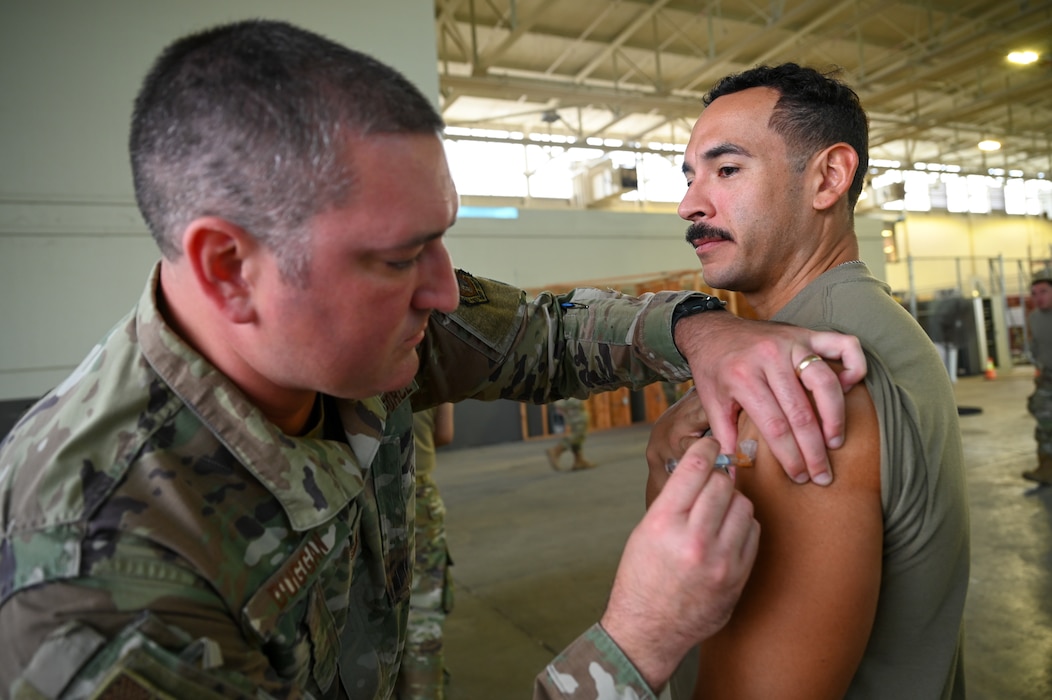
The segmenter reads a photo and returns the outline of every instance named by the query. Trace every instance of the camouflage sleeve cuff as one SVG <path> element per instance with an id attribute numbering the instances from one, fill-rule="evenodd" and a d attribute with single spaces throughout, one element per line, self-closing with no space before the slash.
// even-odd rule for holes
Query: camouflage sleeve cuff
<path id="1" fill-rule="evenodd" d="M 695 292 L 663 292 L 654 295 L 654 303 L 649 304 L 637 329 L 636 344 L 645 349 L 648 358 L 652 363 L 661 358 L 664 364 L 657 369 L 673 381 L 685 381 L 691 378 L 690 370 L 687 362 L 675 344 L 673 333 L 676 320 L 700 311 L 723 307 L 715 297 Z M 715 305 L 709 300 L 715 300 Z"/>
<path id="2" fill-rule="evenodd" d="M 656 700 L 657 696 L 642 678 L 638 671 L 600 625 L 595 624 L 579 637 L 552 661 L 536 679 L 533 696 L 535 700 L 548 700 L 607 697 L 637 698 L 641 700 Z"/>

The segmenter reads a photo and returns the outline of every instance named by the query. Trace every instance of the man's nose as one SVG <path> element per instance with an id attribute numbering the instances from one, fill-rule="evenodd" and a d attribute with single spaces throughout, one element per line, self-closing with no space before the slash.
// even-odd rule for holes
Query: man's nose
<path id="1" fill-rule="evenodd" d="M 694 181 L 687 189 L 677 209 L 679 216 L 685 220 L 694 221 L 705 218 L 710 214 L 709 210 L 711 206 L 704 194 L 698 181 Z"/>
<path id="2" fill-rule="evenodd" d="M 456 280 L 450 255 L 441 241 L 433 241 L 433 248 L 425 254 L 425 266 L 422 272 L 421 285 L 417 292 L 416 307 L 448 313 L 455 311 L 459 304 L 459 287 Z"/>

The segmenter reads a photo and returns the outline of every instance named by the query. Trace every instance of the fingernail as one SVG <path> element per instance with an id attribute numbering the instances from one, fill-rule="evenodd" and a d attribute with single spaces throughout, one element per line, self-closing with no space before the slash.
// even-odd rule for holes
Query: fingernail
<path id="1" fill-rule="evenodd" d="M 810 479 L 809 474 L 805 471 L 795 477 L 793 477 L 793 481 L 797 484 L 802 484 L 807 483 Z"/>
<path id="2" fill-rule="evenodd" d="M 838 435 L 830 439 L 828 445 L 830 449 L 836 449 L 840 448 L 843 444 L 844 440 L 843 436 Z"/>
<path id="3" fill-rule="evenodd" d="M 813 482 L 821 486 L 825 486 L 829 485 L 832 481 L 832 475 L 828 472 L 823 472 L 813 476 Z"/>

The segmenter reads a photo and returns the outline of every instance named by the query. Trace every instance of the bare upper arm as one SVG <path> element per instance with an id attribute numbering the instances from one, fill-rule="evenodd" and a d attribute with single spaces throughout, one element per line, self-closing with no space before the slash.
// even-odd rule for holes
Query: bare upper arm
<path id="1" fill-rule="evenodd" d="M 861 384 L 846 394 L 847 428 L 845 446 L 830 454 L 835 480 L 831 486 L 793 485 L 746 416 L 740 423 L 739 436 L 760 441 L 755 467 L 737 469 L 737 486 L 753 503 L 762 532 L 756 565 L 730 623 L 702 646 L 695 698 L 842 698 L 863 655 L 871 629 L 880 590 L 883 522 L 880 495 L 880 429 L 868 390 Z"/>
<path id="2" fill-rule="evenodd" d="M 454 407 L 453 403 L 445 403 L 438 405 L 435 409 L 434 419 L 433 438 L 435 447 L 441 447 L 452 442 L 454 435 Z"/>

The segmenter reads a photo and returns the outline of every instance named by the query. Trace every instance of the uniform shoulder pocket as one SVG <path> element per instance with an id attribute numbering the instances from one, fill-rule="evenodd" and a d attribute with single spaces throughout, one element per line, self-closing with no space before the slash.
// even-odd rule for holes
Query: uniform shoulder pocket
<path id="1" fill-rule="evenodd" d="M 460 303 L 456 311 L 447 315 L 436 315 L 443 327 L 495 360 L 503 358 L 511 348 L 521 326 L 526 310 L 526 301 L 524 292 L 518 288 L 484 278 L 474 276 L 462 270 L 457 270 L 456 275 L 460 292 Z"/>
<path id="2" fill-rule="evenodd" d="M 11 687 L 11 700 L 59 700 L 145 698 L 213 700 L 269 697 L 245 684 L 239 684 L 231 677 L 215 673 L 222 664 L 222 655 L 215 643 L 207 639 L 190 640 L 188 636 L 166 625 L 153 615 L 148 613 L 141 616 L 109 642 L 87 625 L 75 622 L 64 625 L 51 634 L 40 647 L 23 674 Z"/>

